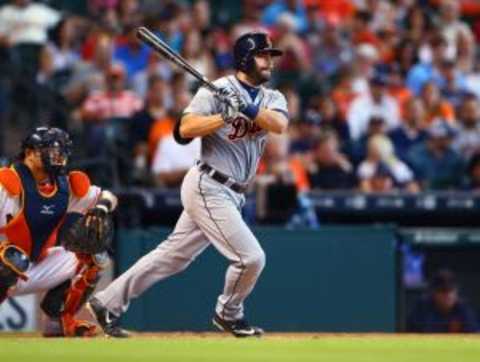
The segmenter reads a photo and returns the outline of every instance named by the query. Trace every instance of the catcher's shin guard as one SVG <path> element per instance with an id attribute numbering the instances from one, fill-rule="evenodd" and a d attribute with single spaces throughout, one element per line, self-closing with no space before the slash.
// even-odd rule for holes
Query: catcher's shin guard
<path id="1" fill-rule="evenodd" d="M 95 263 L 95 258 L 87 255 L 77 255 L 79 262 L 77 275 L 72 279 L 49 291 L 45 297 L 41 306 L 45 313 L 51 318 L 56 319 L 61 327 L 61 335 L 68 337 L 73 337 L 80 336 L 87 337 L 96 335 L 96 326 L 88 321 L 80 320 L 75 319 L 75 315 L 85 303 L 87 299 L 93 292 L 100 277 L 100 272 L 103 266 Z M 55 332 L 55 328 L 44 332 L 44 336 L 58 336 Z M 48 323 L 47 327 L 56 325 L 53 323 Z"/>

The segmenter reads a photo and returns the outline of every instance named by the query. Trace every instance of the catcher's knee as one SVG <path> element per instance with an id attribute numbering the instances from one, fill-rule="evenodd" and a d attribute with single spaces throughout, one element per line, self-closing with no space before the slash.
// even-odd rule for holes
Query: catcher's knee
<path id="1" fill-rule="evenodd" d="M 103 270 L 109 263 L 109 258 L 107 252 L 93 255 L 87 255 L 83 254 L 77 255 L 79 261 L 78 272 L 74 277 L 51 289 L 47 292 L 41 304 L 41 308 L 48 317 L 52 318 L 59 318 L 65 313 L 73 315 L 83 306 L 88 298 L 93 292 L 101 276 Z"/>
<path id="2" fill-rule="evenodd" d="M 59 285 L 49 290 L 45 295 L 40 305 L 40 307 L 47 316 L 51 318 L 59 318 L 64 307 L 66 295 L 67 290 L 71 287 L 71 280 L 67 280 Z"/>

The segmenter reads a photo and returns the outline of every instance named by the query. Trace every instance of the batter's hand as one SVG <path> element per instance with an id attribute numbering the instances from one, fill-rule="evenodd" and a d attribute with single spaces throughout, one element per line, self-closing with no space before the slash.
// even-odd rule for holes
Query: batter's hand
<path id="1" fill-rule="evenodd" d="M 225 123 L 229 124 L 235 119 L 239 117 L 240 114 L 239 109 L 240 105 L 239 102 L 239 98 L 237 94 L 231 90 L 226 88 L 221 88 L 217 94 L 216 92 L 216 96 L 222 100 L 221 109 L 221 114 L 223 119 Z M 228 102 L 224 100 L 228 100 Z"/>

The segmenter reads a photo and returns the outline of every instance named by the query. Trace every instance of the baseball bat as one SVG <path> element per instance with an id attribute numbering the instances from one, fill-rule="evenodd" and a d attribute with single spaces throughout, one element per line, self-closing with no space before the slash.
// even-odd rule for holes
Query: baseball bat
<path id="1" fill-rule="evenodd" d="M 231 105 L 230 101 L 225 97 L 221 96 L 220 89 L 204 76 L 190 65 L 182 56 L 177 53 L 168 45 L 146 27 L 139 27 L 136 34 L 138 39 L 150 47 L 155 51 L 169 60 L 193 76 L 204 86 L 219 96 L 222 100 L 228 104 Z"/>

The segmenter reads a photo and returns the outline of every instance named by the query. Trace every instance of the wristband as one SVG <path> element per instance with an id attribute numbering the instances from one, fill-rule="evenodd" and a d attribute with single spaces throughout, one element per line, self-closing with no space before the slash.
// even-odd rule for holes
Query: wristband
<path id="1" fill-rule="evenodd" d="M 112 206 L 113 206 L 111 201 L 107 199 L 100 199 L 95 206 L 96 207 L 101 209 L 108 213 L 112 211 Z"/>
<path id="2" fill-rule="evenodd" d="M 242 113 L 252 120 L 255 120 L 259 112 L 259 106 L 256 105 L 252 103 L 248 103 L 246 107 L 242 110 L 241 111 Z"/>

